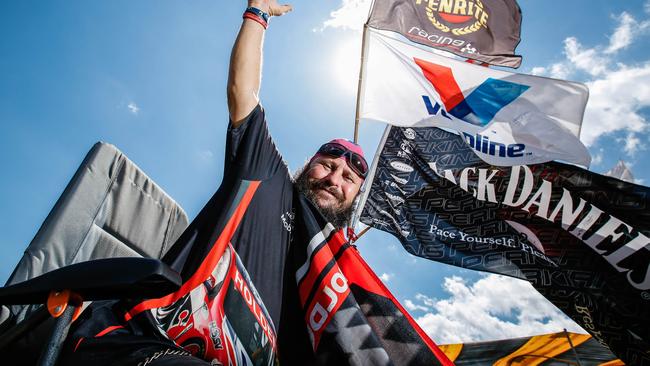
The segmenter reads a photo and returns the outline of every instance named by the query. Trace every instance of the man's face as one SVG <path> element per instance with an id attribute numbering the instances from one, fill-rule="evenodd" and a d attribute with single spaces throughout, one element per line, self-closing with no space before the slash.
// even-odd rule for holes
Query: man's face
<path id="1" fill-rule="evenodd" d="M 359 191 L 363 181 L 348 165 L 344 157 L 337 158 L 320 155 L 313 159 L 307 172 L 308 181 L 317 205 L 322 208 L 345 210 L 351 206 Z"/>
<path id="2" fill-rule="evenodd" d="M 300 175 L 297 179 L 297 183 L 303 192 L 319 209 L 329 221 L 338 227 L 344 227 L 351 213 L 352 205 L 358 193 L 363 182 L 363 178 L 357 175 L 347 164 L 345 157 L 336 158 L 324 155 L 317 155 Z"/>

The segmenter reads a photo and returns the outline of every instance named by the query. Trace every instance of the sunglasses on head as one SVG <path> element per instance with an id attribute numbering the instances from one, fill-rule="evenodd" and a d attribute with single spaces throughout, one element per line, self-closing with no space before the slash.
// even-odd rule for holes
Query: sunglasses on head
<path id="1" fill-rule="evenodd" d="M 368 165 L 365 159 L 360 155 L 348 149 L 344 146 L 336 143 L 326 143 L 320 147 L 317 153 L 326 155 L 338 158 L 339 157 L 345 157 L 348 165 L 356 174 L 365 179 L 368 172 Z"/>

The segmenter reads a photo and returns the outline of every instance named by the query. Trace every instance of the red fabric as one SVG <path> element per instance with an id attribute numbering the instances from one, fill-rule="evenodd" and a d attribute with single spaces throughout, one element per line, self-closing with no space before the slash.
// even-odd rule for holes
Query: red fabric
<path id="1" fill-rule="evenodd" d="M 247 189 L 241 201 L 235 210 L 222 232 L 213 245 L 211 250 L 201 264 L 201 265 L 191 278 L 183 284 L 179 290 L 162 298 L 146 300 L 137 305 L 125 314 L 125 320 L 128 321 L 141 312 L 155 308 L 167 306 L 175 302 L 189 292 L 208 278 L 224 252 L 226 246 L 234 234 L 246 211 L 253 197 L 255 192 L 260 185 L 260 181 L 252 181 L 250 185 Z"/>
<path id="2" fill-rule="evenodd" d="M 447 111 L 451 110 L 464 100 L 465 98 L 453 75 L 452 71 L 450 68 L 436 64 L 416 58 L 414 58 L 415 63 L 422 69 L 424 75 L 432 84 L 440 96 Z"/>
<path id="3" fill-rule="evenodd" d="M 76 352 L 78 348 L 84 339 L 82 336 L 77 342 L 74 348 L 73 352 Z"/>
<path id="4" fill-rule="evenodd" d="M 400 311 L 408 321 L 412 327 L 433 353 L 444 366 L 454 366 L 453 362 L 438 347 L 403 307 L 360 255 L 356 247 L 349 246 L 337 260 L 337 264 L 343 274 L 347 279 L 349 285 L 355 284 L 365 290 L 389 299 Z M 344 240 L 341 229 L 328 243 L 331 253 L 337 253 L 347 242 Z"/>
<path id="5" fill-rule="evenodd" d="M 350 246 L 337 261 L 340 267 L 350 284 L 355 284 L 370 292 L 383 296 L 390 299 L 406 318 L 413 328 L 436 356 L 441 363 L 446 366 L 454 366 L 454 364 L 417 323 L 393 295 L 359 254 L 356 248 Z M 337 249 L 332 248 L 334 252 Z M 361 267 L 366 270 L 360 270 Z"/>
<path id="6" fill-rule="evenodd" d="M 125 328 L 123 327 L 125 326 L 118 325 L 114 326 L 111 326 L 103 330 L 94 336 L 97 337 L 101 337 L 117 329 Z"/>

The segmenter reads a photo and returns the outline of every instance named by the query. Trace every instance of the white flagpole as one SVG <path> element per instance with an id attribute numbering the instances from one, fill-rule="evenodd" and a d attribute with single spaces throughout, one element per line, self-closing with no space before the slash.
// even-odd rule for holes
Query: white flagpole
<path id="1" fill-rule="evenodd" d="M 366 64 L 366 56 L 368 47 L 367 40 L 367 31 L 368 27 L 367 23 L 363 26 L 362 44 L 361 55 L 359 77 L 357 94 L 356 107 L 355 119 L 354 136 L 354 142 L 358 144 L 358 138 L 360 115 L 360 111 L 361 101 L 364 95 L 364 84 Z"/>
<path id="2" fill-rule="evenodd" d="M 369 10 L 369 12 L 367 20 L 363 27 L 362 41 L 360 65 L 359 77 L 357 95 L 355 117 L 354 136 L 353 141 L 358 144 L 361 101 L 364 93 L 364 85 L 366 66 L 366 57 L 368 49 L 367 35 L 368 33 L 368 22 L 374 6 L 374 0 L 373 0 Z M 357 225 L 362 208 L 363 208 L 362 201 L 365 203 L 365 199 L 361 199 L 357 201 L 357 205 L 349 223 L 350 228 L 354 229 Z M 362 187 L 362 197 L 364 194 L 363 189 L 370 186 L 368 182 L 372 181 L 373 170 L 371 168 L 368 173 L 366 181 Z M 368 230 L 366 229 L 361 235 L 365 234 Z"/>

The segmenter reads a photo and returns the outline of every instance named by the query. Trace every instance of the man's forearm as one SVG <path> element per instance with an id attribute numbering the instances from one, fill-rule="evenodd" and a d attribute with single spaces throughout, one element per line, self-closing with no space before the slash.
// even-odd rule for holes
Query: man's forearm
<path id="1" fill-rule="evenodd" d="M 238 126 L 259 102 L 259 93 L 261 81 L 262 50 L 265 30 L 263 25 L 252 19 L 244 18 L 243 22 L 236 40 L 231 54 L 227 92 L 228 103 L 230 118 L 234 125 Z M 291 6 L 285 5 L 279 6 L 275 0 L 250 0 L 247 6 L 252 6 L 272 15 L 281 15 L 291 10 Z"/>
<path id="2" fill-rule="evenodd" d="M 261 78 L 262 49 L 264 36 L 264 29 L 262 25 L 250 19 L 244 19 L 242 24 L 231 54 L 228 84 L 227 90 L 228 104 L 231 121 L 235 123 L 239 122 L 251 112 L 258 102 L 258 100 Z"/>

